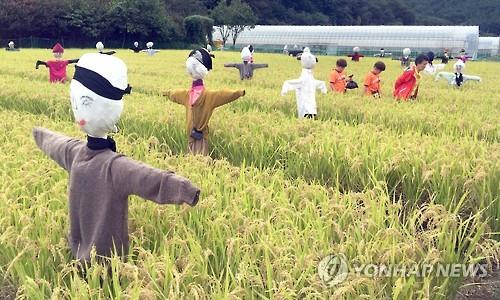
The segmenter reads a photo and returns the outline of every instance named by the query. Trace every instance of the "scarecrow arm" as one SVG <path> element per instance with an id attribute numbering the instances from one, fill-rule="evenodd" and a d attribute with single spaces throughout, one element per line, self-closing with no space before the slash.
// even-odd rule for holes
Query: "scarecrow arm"
<path id="1" fill-rule="evenodd" d="M 40 65 L 43 65 L 47 67 L 47 63 L 43 61 L 39 60 L 36 62 L 36 69 L 38 69 Z"/>
<path id="2" fill-rule="evenodd" d="M 64 136 L 46 129 L 45 128 L 35 127 L 33 130 L 33 136 L 38 147 L 47 155 L 63 168 L 68 171 L 70 170 L 75 154 L 75 149 L 84 142 Z"/>
<path id="3" fill-rule="evenodd" d="M 149 166 L 126 157 L 122 156 L 114 160 L 111 167 L 111 172 L 113 180 L 113 186 L 118 187 L 120 193 L 124 193 L 128 195 L 136 195 L 159 204 L 178 204 L 176 205 L 187 204 L 191 206 L 196 205 L 199 199 L 200 190 L 196 187 L 187 179 L 177 175 L 172 172 L 160 170 Z"/>

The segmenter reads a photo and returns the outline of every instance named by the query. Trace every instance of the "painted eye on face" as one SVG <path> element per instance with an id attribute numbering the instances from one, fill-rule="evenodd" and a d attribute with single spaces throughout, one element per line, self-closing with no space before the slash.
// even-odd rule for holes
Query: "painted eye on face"
<path id="1" fill-rule="evenodd" d="M 91 106 L 94 101 L 91 97 L 87 96 L 82 96 L 80 99 L 80 104 L 83 106 L 87 106 L 85 107 Z"/>

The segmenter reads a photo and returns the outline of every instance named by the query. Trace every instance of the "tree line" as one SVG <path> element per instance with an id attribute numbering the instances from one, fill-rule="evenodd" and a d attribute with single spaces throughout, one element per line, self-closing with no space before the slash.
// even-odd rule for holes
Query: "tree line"
<path id="1" fill-rule="evenodd" d="M 484 23 L 489 32 L 499 34 L 500 28 L 497 19 L 485 20 L 480 13 L 473 13 L 474 8 L 468 3 L 452 2 L 451 13 L 440 12 L 438 17 L 426 12 L 427 8 L 440 11 L 431 0 L 408 1 L 396 0 L 380 0 L 376 1 L 364 0 L 298 0 L 294 1 L 240 0 L 1 0 L 0 5 L 0 38 L 4 40 L 32 36 L 65 41 L 74 47 L 86 47 L 98 40 L 108 41 L 115 47 L 128 47 L 132 41 L 154 41 L 156 45 L 167 47 L 180 47 L 203 43 L 211 38 L 212 26 L 222 24 L 231 25 L 222 34 L 227 37 L 238 33 L 247 26 L 256 24 L 325 25 L 393 25 L 435 24 L 443 25 L 472 22 Z M 488 10 L 488 0 L 477 0 L 481 10 Z M 427 7 L 421 3 L 430 3 Z"/>

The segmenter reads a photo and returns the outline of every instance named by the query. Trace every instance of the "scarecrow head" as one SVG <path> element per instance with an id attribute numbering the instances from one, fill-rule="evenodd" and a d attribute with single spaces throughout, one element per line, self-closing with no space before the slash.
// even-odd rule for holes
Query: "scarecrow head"
<path id="1" fill-rule="evenodd" d="M 102 55 L 95 53 L 82 55 L 76 67 L 75 73 L 70 85 L 70 91 L 72 108 L 76 123 L 80 126 L 81 130 L 88 134 L 89 136 L 99 138 L 106 138 L 108 133 L 117 131 L 116 124 L 119 120 L 124 105 L 122 99 L 124 94 L 129 94 L 131 89 L 127 82 L 127 68 L 124 62 L 118 58 L 107 55 Z"/>
<path id="2" fill-rule="evenodd" d="M 216 57 L 207 50 L 206 48 L 201 48 L 191 51 L 186 62 L 186 66 L 188 74 L 192 77 L 193 80 L 204 79 L 208 73 L 212 68 L 212 58 Z"/>

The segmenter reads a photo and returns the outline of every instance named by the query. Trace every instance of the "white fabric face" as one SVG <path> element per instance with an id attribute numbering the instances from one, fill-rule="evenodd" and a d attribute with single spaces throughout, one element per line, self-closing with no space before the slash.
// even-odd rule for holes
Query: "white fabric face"
<path id="1" fill-rule="evenodd" d="M 12 41 L 11 40 L 8 44 L 9 48 L 13 49 L 14 47 L 14 42 Z"/>
<path id="2" fill-rule="evenodd" d="M 138 42 L 134 42 L 134 46 L 137 47 L 138 47 L 139 43 Z"/>
<path id="3" fill-rule="evenodd" d="M 353 50 L 353 52 L 359 52 L 360 50 L 360 48 L 358 47 L 354 47 Z"/>
<path id="4" fill-rule="evenodd" d="M 70 85 L 72 110 L 75 118 L 75 122 L 79 125 L 80 129 L 90 136 L 98 138 L 106 138 L 108 133 L 117 131 L 116 124 L 119 120 L 123 109 L 123 100 L 111 100 L 101 97 L 85 87 L 77 81 L 73 80 Z"/>
<path id="5" fill-rule="evenodd" d="M 186 68 L 188 73 L 192 78 L 196 80 L 200 79 L 204 79 L 208 73 L 208 71 L 206 67 L 194 57 L 189 57 L 186 62 Z"/>
<path id="6" fill-rule="evenodd" d="M 252 54 L 248 47 L 244 47 L 241 52 L 241 57 L 243 61 L 250 61 L 251 59 Z"/>
<path id="7" fill-rule="evenodd" d="M 455 72 L 460 73 L 462 73 L 464 71 L 465 67 L 465 65 L 463 61 L 462 60 L 458 60 L 454 65 L 453 67 L 454 67 Z"/>
<path id="8" fill-rule="evenodd" d="M 403 55 L 405 56 L 409 56 L 411 53 L 411 49 L 409 48 L 404 48 L 403 51 Z"/>
<path id="9" fill-rule="evenodd" d="M 109 132 L 116 131 L 115 124 L 119 121 L 124 105 L 122 100 L 113 100 L 102 97 L 81 84 L 81 83 L 74 79 L 70 83 L 70 92 L 72 108 L 76 123 L 80 126 L 80 128 L 90 136 L 100 138 L 105 138 Z M 77 66 L 90 70 L 97 73 L 105 78 L 115 87 L 124 90 L 127 88 L 127 69 L 125 63 L 117 57 L 93 53 L 82 55 Z"/>
<path id="10" fill-rule="evenodd" d="M 97 44 L 96 42 L 96 49 L 100 51 L 102 51 L 104 48 L 104 46 L 102 42 L 98 42 Z"/>
<path id="11" fill-rule="evenodd" d="M 154 44 L 153 42 L 149 42 L 146 44 L 147 48 L 152 48 Z"/>
<path id="12" fill-rule="evenodd" d="M 300 57 L 302 67 L 306 69 L 313 69 L 316 63 L 316 57 L 310 52 L 309 48 L 306 47 Z"/>

